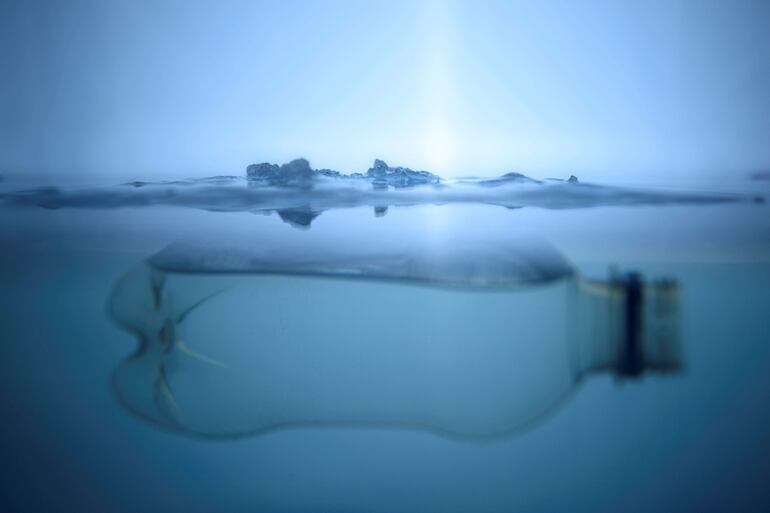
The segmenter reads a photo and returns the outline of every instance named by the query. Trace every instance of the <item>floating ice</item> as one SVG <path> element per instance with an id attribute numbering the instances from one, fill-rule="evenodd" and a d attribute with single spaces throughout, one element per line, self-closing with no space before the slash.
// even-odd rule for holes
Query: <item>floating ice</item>
<path id="1" fill-rule="evenodd" d="M 186 180 L 151 182 L 136 181 L 108 188 L 74 189 L 44 187 L 7 193 L 0 198 L 11 205 L 34 205 L 45 208 L 82 208 L 105 209 L 159 205 L 187 207 L 216 211 L 247 211 L 279 214 L 283 220 L 300 227 L 308 227 L 314 218 L 326 210 L 362 206 L 373 207 L 377 215 L 384 215 L 388 207 L 430 204 L 470 203 L 502 206 L 507 208 L 536 207 L 551 209 L 568 209 L 601 206 L 623 206 L 669 204 L 703 204 L 732 202 L 763 201 L 763 198 L 744 195 L 653 190 L 582 183 L 573 175 L 567 180 L 550 179 L 541 181 L 513 172 L 494 179 L 471 179 L 446 181 L 431 173 L 400 167 L 391 167 L 379 159 L 366 173 L 345 174 L 327 169 L 313 170 L 305 159 L 298 159 L 281 166 L 266 163 L 249 165 L 246 177 L 220 176 Z"/>
<path id="2" fill-rule="evenodd" d="M 315 171 L 311 169 L 307 160 L 303 159 L 297 159 L 279 167 L 278 165 L 266 163 L 258 164 L 253 164 L 247 167 L 247 175 L 250 180 L 261 180 L 265 185 L 276 186 L 309 186 L 318 175 Z"/>
<path id="3" fill-rule="evenodd" d="M 439 177 L 427 171 L 415 171 L 408 168 L 400 167 L 390 167 L 382 160 L 376 159 L 372 168 L 367 171 L 367 177 L 372 179 L 373 183 L 398 187 L 406 187 L 427 184 L 436 184 L 440 182 Z"/>
<path id="4" fill-rule="evenodd" d="M 306 159 L 297 159 L 281 166 L 274 164 L 266 163 L 252 164 L 247 167 L 247 177 L 252 184 L 275 186 L 295 186 L 308 187 L 321 180 L 328 178 L 368 182 L 377 185 L 400 187 L 408 187 L 427 184 L 436 184 L 440 182 L 440 177 L 426 171 L 415 171 L 411 169 L 402 167 L 390 167 L 384 161 L 376 159 L 372 167 L 364 174 L 360 173 L 344 174 L 337 171 L 326 169 L 313 170 Z"/>

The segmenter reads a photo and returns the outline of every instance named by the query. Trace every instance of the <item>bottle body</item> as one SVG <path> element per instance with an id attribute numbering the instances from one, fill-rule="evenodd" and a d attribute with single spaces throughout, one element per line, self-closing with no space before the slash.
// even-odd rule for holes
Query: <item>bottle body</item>
<path id="1" fill-rule="evenodd" d="M 555 407 L 587 372 L 618 369 L 623 339 L 625 289 L 621 286 L 587 282 L 573 275 L 538 285 L 509 288 L 438 287 L 373 280 L 337 279 L 290 275 L 167 273 L 143 265 L 117 289 L 112 311 L 119 322 L 141 336 L 140 350 L 117 369 L 114 379 L 119 397 L 131 410 L 162 425 L 205 436 L 237 436 L 296 426 L 362 425 L 419 428 L 462 437 L 503 435 L 527 426 Z"/>

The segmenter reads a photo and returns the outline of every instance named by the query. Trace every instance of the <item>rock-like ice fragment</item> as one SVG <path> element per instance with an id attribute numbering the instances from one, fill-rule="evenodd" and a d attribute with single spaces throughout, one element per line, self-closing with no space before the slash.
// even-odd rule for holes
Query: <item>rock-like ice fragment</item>
<path id="1" fill-rule="evenodd" d="M 253 164 L 247 167 L 247 176 L 253 180 L 258 180 L 273 186 L 307 185 L 316 175 L 306 159 L 300 158 L 292 161 L 279 167 L 278 165 L 266 163 L 257 164 Z"/>
<path id="2" fill-rule="evenodd" d="M 247 166 L 247 175 L 249 178 L 266 179 L 272 179 L 278 176 L 279 166 L 276 164 L 272 164 L 266 162 Z"/>
<path id="3" fill-rule="evenodd" d="M 397 187 L 409 187 L 417 185 L 436 184 L 441 181 L 438 176 L 426 171 L 416 171 L 409 168 L 399 167 L 390 167 L 383 161 L 379 159 L 375 159 L 373 166 L 367 172 L 367 176 L 373 179 L 374 184 L 380 183 L 390 185 Z"/>

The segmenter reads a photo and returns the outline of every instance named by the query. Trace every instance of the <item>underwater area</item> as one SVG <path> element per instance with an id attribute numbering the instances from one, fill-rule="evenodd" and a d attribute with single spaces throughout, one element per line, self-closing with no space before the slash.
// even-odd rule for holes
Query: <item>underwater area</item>
<path id="1" fill-rule="evenodd" d="M 505 184 L 506 190 L 486 188 L 468 201 L 440 204 L 419 197 L 410 206 L 387 203 L 435 184 L 381 188 L 378 196 L 317 209 L 293 206 L 295 215 L 247 210 L 230 196 L 264 188 L 315 205 L 343 187 L 333 178 L 318 185 L 315 177 L 303 186 L 253 182 L 121 185 L 100 188 L 20 189 L 3 183 L 1 322 L 4 502 L 13 510 L 170 511 L 575 511 L 715 511 L 769 502 L 765 479 L 769 459 L 770 346 L 770 221 L 765 180 L 751 180 L 708 195 L 675 189 L 631 189 L 562 182 Z M 669 324 L 646 325 L 642 366 L 628 370 L 608 348 L 627 336 L 606 326 L 627 321 L 619 278 L 631 270 L 645 283 L 677 288 L 667 303 L 645 304 L 643 316 Z M 154 202 L 124 205 L 125 199 L 158 188 L 160 198 L 219 198 L 219 209 Z M 618 303 L 575 303 L 582 282 L 600 299 L 616 295 Z M 483 204 L 502 195 L 524 206 Z M 440 194 L 471 185 L 448 183 Z"/>

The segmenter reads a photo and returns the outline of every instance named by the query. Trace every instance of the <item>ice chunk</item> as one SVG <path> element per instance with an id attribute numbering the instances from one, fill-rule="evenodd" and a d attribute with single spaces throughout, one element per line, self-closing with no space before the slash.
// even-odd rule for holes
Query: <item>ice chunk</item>
<path id="1" fill-rule="evenodd" d="M 257 164 L 253 164 L 247 167 L 247 176 L 251 179 L 261 181 L 272 186 L 307 186 L 317 176 L 310 166 L 306 159 L 300 158 L 292 161 L 279 167 L 278 165 L 265 163 Z"/>
<path id="2" fill-rule="evenodd" d="M 402 167 L 390 167 L 382 160 L 376 159 L 372 167 L 367 172 L 367 176 L 372 179 L 376 183 L 391 185 L 397 187 L 408 187 L 417 185 L 432 184 L 436 184 L 440 182 L 440 177 L 427 171 L 415 171 L 411 169 Z"/>
<path id="3" fill-rule="evenodd" d="M 262 179 L 272 179 L 278 176 L 279 172 L 279 166 L 275 164 L 266 163 L 252 164 L 247 167 L 247 175 L 249 178 Z"/>
<path id="4" fill-rule="evenodd" d="M 383 160 L 375 159 L 373 166 L 365 174 L 359 173 L 344 174 L 338 171 L 327 169 L 313 170 L 306 159 L 297 159 L 281 166 L 268 163 L 252 164 L 247 167 L 247 177 L 253 183 L 275 186 L 307 185 L 320 178 L 328 178 L 371 182 L 377 184 L 391 185 L 397 187 L 408 187 L 427 184 L 439 183 L 441 178 L 427 171 L 415 171 L 411 169 L 402 167 L 389 167 Z"/>

